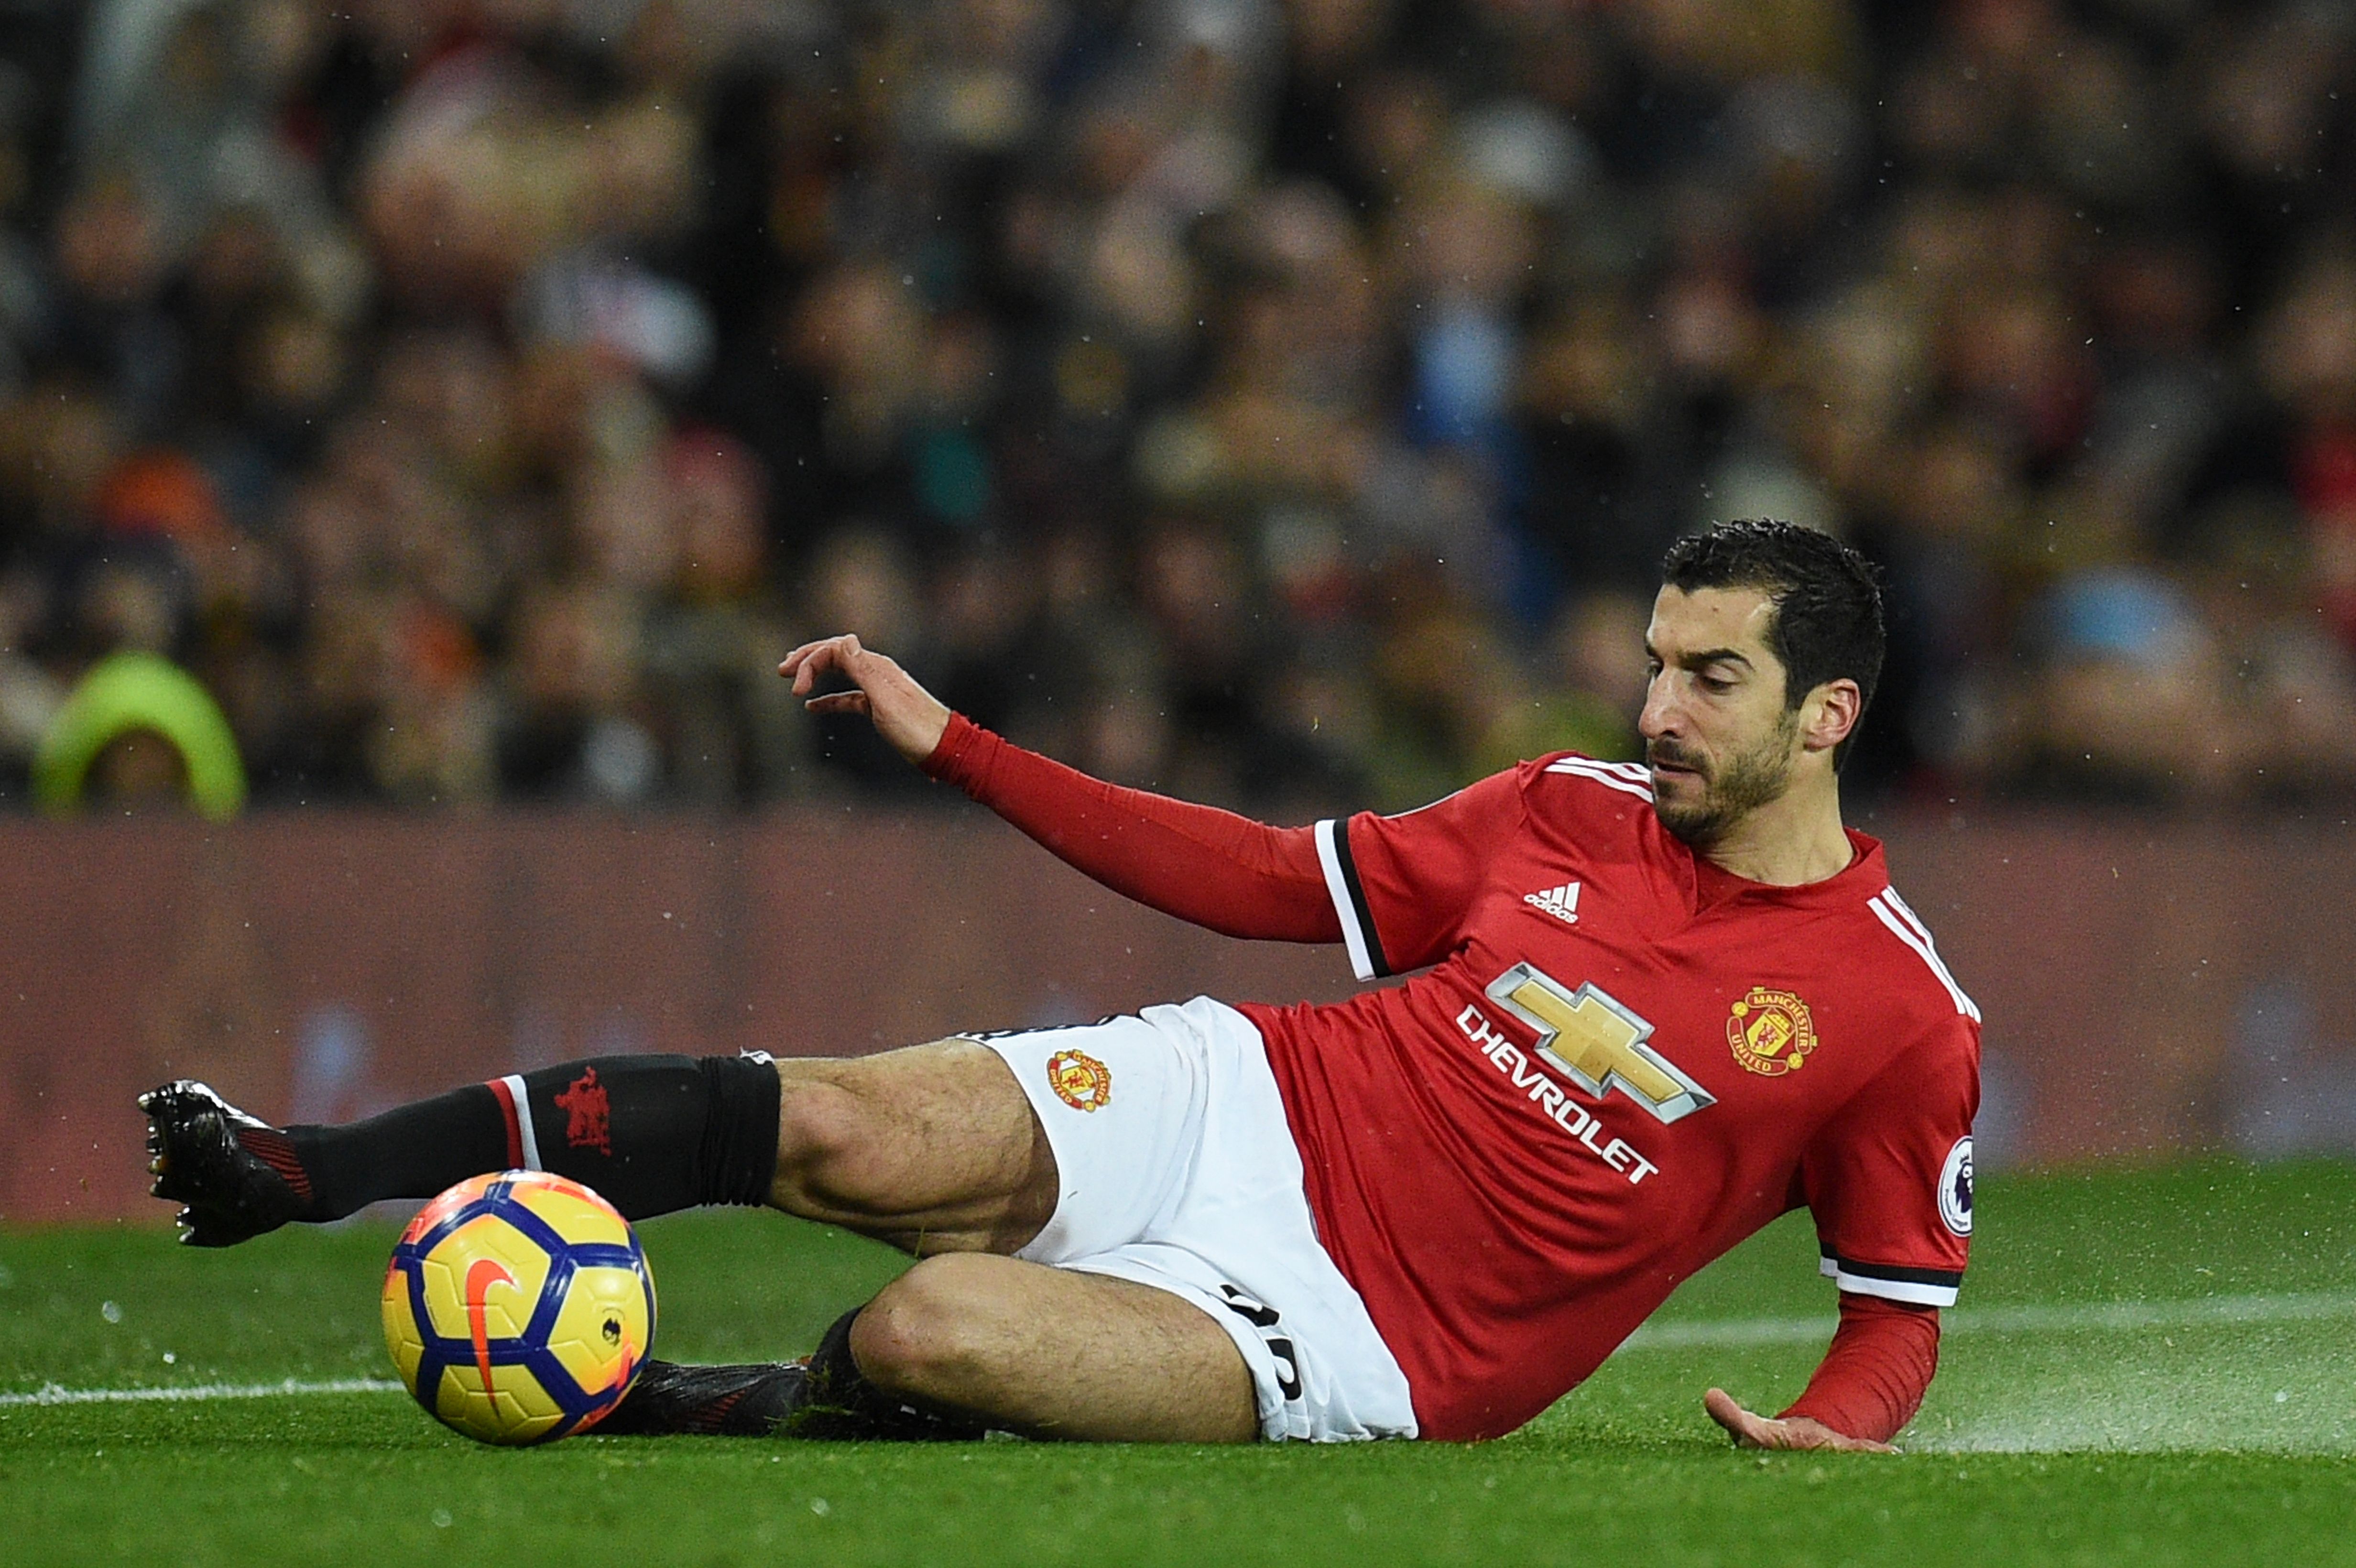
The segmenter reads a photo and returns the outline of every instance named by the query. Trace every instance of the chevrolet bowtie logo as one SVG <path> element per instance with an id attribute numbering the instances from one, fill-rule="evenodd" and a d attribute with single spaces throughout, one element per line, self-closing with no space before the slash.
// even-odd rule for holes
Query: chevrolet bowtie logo
<path id="1" fill-rule="evenodd" d="M 1537 1033 L 1537 1049 L 1588 1093 L 1601 1098 L 1615 1086 L 1665 1125 L 1715 1102 L 1713 1095 L 1645 1042 L 1654 1026 L 1589 982 L 1573 991 L 1525 962 L 1508 970 L 1486 988 L 1486 996 Z"/>

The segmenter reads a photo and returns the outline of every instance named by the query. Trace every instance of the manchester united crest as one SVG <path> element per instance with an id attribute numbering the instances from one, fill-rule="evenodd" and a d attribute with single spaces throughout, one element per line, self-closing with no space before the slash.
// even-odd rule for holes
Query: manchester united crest
<path id="1" fill-rule="evenodd" d="M 1058 1051 L 1047 1060 L 1046 1072 L 1050 1084 L 1059 1098 L 1076 1110 L 1091 1113 L 1109 1104 L 1111 1082 L 1108 1069 L 1101 1061 L 1076 1049 Z"/>
<path id="2" fill-rule="evenodd" d="M 1818 1043 L 1808 1007 L 1796 993 L 1757 986 L 1732 1006 L 1726 1034 L 1736 1061 L 1749 1072 L 1767 1076 L 1779 1076 L 1801 1067 Z"/>

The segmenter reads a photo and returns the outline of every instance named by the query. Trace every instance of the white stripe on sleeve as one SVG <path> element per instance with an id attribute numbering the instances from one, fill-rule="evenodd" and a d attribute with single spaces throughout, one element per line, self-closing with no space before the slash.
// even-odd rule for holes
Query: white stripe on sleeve
<path id="1" fill-rule="evenodd" d="M 1322 819 L 1315 824 L 1315 841 L 1323 875 L 1337 914 L 1355 977 L 1363 982 L 1376 978 L 1370 955 L 1370 934 L 1362 929 L 1342 869 L 1334 837 L 1344 827 L 1335 819 Z"/>
<path id="2" fill-rule="evenodd" d="M 1952 1307 L 1957 1299 L 1959 1287 L 1886 1279 L 1853 1274 L 1837 1268 L 1834 1275 L 1838 1290 L 1852 1294 L 1868 1295 L 1914 1305 L 1939 1307 Z"/>
<path id="3" fill-rule="evenodd" d="M 1980 1012 L 1976 1004 L 1959 987 L 1936 955 L 1928 939 L 1885 903 L 1881 894 L 1869 900 L 1869 906 L 1882 923 L 1922 959 L 1950 995 L 1958 1012 L 1976 1022 L 1980 1020 Z"/>
<path id="4" fill-rule="evenodd" d="M 1569 758 L 1547 765 L 1545 772 L 1580 777 L 1648 802 L 1654 800 L 1654 793 L 1648 784 L 1649 773 L 1641 769 L 1630 770 L 1626 765 L 1601 763 L 1581 758 Z"/>

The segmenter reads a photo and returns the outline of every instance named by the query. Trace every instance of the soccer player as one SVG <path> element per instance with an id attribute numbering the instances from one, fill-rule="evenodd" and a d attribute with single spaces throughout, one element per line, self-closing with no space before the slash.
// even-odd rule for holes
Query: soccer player
<path id="1" fill-rule="evenodd" d="M 1098 1439 L 1484 1438 L 1518 1427 L 1590 1374 L 1683 1280 L 1787 1209 L 1809 1207 L 1840 1303 L 1833 1343 L 1799 1402 L 1770 1419 L 1710 1389 L 1707 1412 L 1743 1445 L 1878 1449 L 1912 1417 L 1935 1367 L 1939 1308 L 1954 1300 L 1971 1232 L 1970 1125 L 1977 1104 L 1977 1013 L 1887 877 L 1880 846 L 1841 824 L 1837 773 L 1873 692 L 1884 645 L 1879 593 L 1864 560 L 1820 533 L 1749 521 L 1682 540 L 1670 553 L 1649 628 L 1643 767 L 1556 754 L 1521 764 L 1419 811 L 1282 828 L 1088 779 L 949 713 L 890 659 L 843 635 L 795 649 L 780 670 L 816 711 L 866 713 L 890 744 L 1116 891 L 1232 936 L 1343 944 L 1358 978 L 1408 977 L 1330 1007 L 1187 1002 L 1080 1027 L 960 1037 L 858 1059 L 616 1057 L 492 1081 L 346 1127 L 267 1127 L 186 1080 L 146 1095 L 159 1195 L 182 1200 L 188 1242 L 225 1245 L 291 1220 L 328 1221 L 383 1197 L 423 1197 L 478 1171 L 530 1165 L 587 1181 L 634 1219 L 702 1202 L 761 1203 L 893 1241 L 921 1261 L 833 1328 L 808 1363 L 733 1368 L 648 1367 L 605 1429 L 970 1436 L 986 1427 Z"/>

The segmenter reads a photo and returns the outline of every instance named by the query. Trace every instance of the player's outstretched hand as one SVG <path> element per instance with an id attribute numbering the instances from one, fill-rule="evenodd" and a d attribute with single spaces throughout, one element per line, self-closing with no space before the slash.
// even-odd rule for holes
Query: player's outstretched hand
<path id="1" fill-rule="evenodd" d="M 1808 1417 L 1764 1418 L 1748 1410 L 1722 1390 L 1713 1387 L 1705 1395 L 1705 1409 L 1711 1418 L 1730 1434 L 1738 1446 L 1768 1449 L 1813 1449 L 1890 1453 L 1899 1452 L 1889 1444 L 1848 1436 Z"/>
<path id="2" fill-rule="evenodd" d="M 862 713 L 868 715 L 884 739 L 911 763 L 921 763 L 937 749 L 949 720 L 949 709 L 921 687 L 890 657 L 863 648 L 855 635 L 844 635 L 811 642 L 793 650 L 780 665 L 778 674 L 791 681 L 793 693 L 806 699 L 805 708 L 817 713 Z M 851 682 L 851 690 L 813 696 L 820 680 L 831 676 Z"/>

